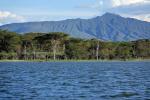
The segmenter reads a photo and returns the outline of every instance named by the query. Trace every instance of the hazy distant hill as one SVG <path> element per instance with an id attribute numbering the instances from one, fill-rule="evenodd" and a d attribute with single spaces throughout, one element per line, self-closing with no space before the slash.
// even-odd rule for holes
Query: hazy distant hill
<path id="1" fill-rule="evenodd" d="M 130 18 L 125 18 L 118 15 L 113 14 L 109 13 L 107 13 L 102 16 L 100 16 L 90 19 L 71 19 L 60 21 L 50 21 L 36 22 L 18 23 L 4 25 L 0 27 L 0 29 L 6 29 L 10 31 L 21 33 L 34 32 L 64 32 L 69 34 L 74 37 L 85 38 L 98 38 L 102 40 L 115 41 L 128 41 L 140 39 L 150 39 L 150 22 L 146 22 Z"/>

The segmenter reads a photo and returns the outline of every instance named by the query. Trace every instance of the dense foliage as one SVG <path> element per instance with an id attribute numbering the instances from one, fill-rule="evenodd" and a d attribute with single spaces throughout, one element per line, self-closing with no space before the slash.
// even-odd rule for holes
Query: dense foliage
<path id="1" fill-rule="evenodd" d="M 136 58 L 145 59 L 149 59 L 150 57 L 150 40 L 144 39 L 146 40 L 142 40 L 127 42 L 106 42 L 94 39 L 88 40 L 76 38 L 69 37 L 67 34 L 59 32 L 43 33 L 27 33 L 23 35 L 22 35 L 4 30 L 0 30 L 0 59 L 11 59 L 15 60 L 19 59 L 24 60 L 33 60 L 37 59 L 44 60 L 48 60 L 52 59 L 56 60 L 93 60 L 98 59 L 96 60 L 103 59 L 123 59 L 123 60 Z"/>

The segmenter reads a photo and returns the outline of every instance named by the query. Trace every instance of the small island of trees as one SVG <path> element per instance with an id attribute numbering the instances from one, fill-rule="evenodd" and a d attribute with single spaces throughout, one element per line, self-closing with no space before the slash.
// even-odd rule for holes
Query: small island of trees
<path id="1" fill-rule="evenodd" d="M 12 32 L 5 30 L 0 30 L 0 60 L 47 60 L 45 61 L 52 60 L 117 60 L 138 59 L 149 59 L 150 57 L 150 40 L 146 39 L 134 41 L 126 42 L 112 42 L 102 41 L 95 39 L 85 39 L 75 38 L 71 37 L 65 33 L 60 32 L 40 33 L 32 33 L 20 34 L 13 32 Z"/>

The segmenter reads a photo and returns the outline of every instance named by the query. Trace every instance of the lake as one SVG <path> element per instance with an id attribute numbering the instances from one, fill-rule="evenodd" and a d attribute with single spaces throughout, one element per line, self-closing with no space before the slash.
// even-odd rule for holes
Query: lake
<path id="1" fill-rule="evenodd" d="M 1 62 L 0 65 L 0 100 L 150 100 L 150 62 L 143 62 Z"/>

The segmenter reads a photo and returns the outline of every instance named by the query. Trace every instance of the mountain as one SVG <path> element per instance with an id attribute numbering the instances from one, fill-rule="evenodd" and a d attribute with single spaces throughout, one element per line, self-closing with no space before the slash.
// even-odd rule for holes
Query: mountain
<path id="1" fill-rule="evenodd" d="M 150 22 L 141 21 L 136 19 L 130 18 L 125 18 L 115 14 L 109 13 L 105 13 L 107 14 L 90 19 L 71 19 L 59 21 L 51 21 L 35 22 L 17 23 L 9 24 L 1 26 L 0 25 L 0 29 L 6 29 L 10 31 L 21 33 L 36 32 L 44 32 L 42 33 L 49 32 L 64 32 L 69 34 L 74 37 L 85 38 L 97 38 L 102 40 L 111 41 L 129 41 L 141 39 L 150 39 Z"/>

